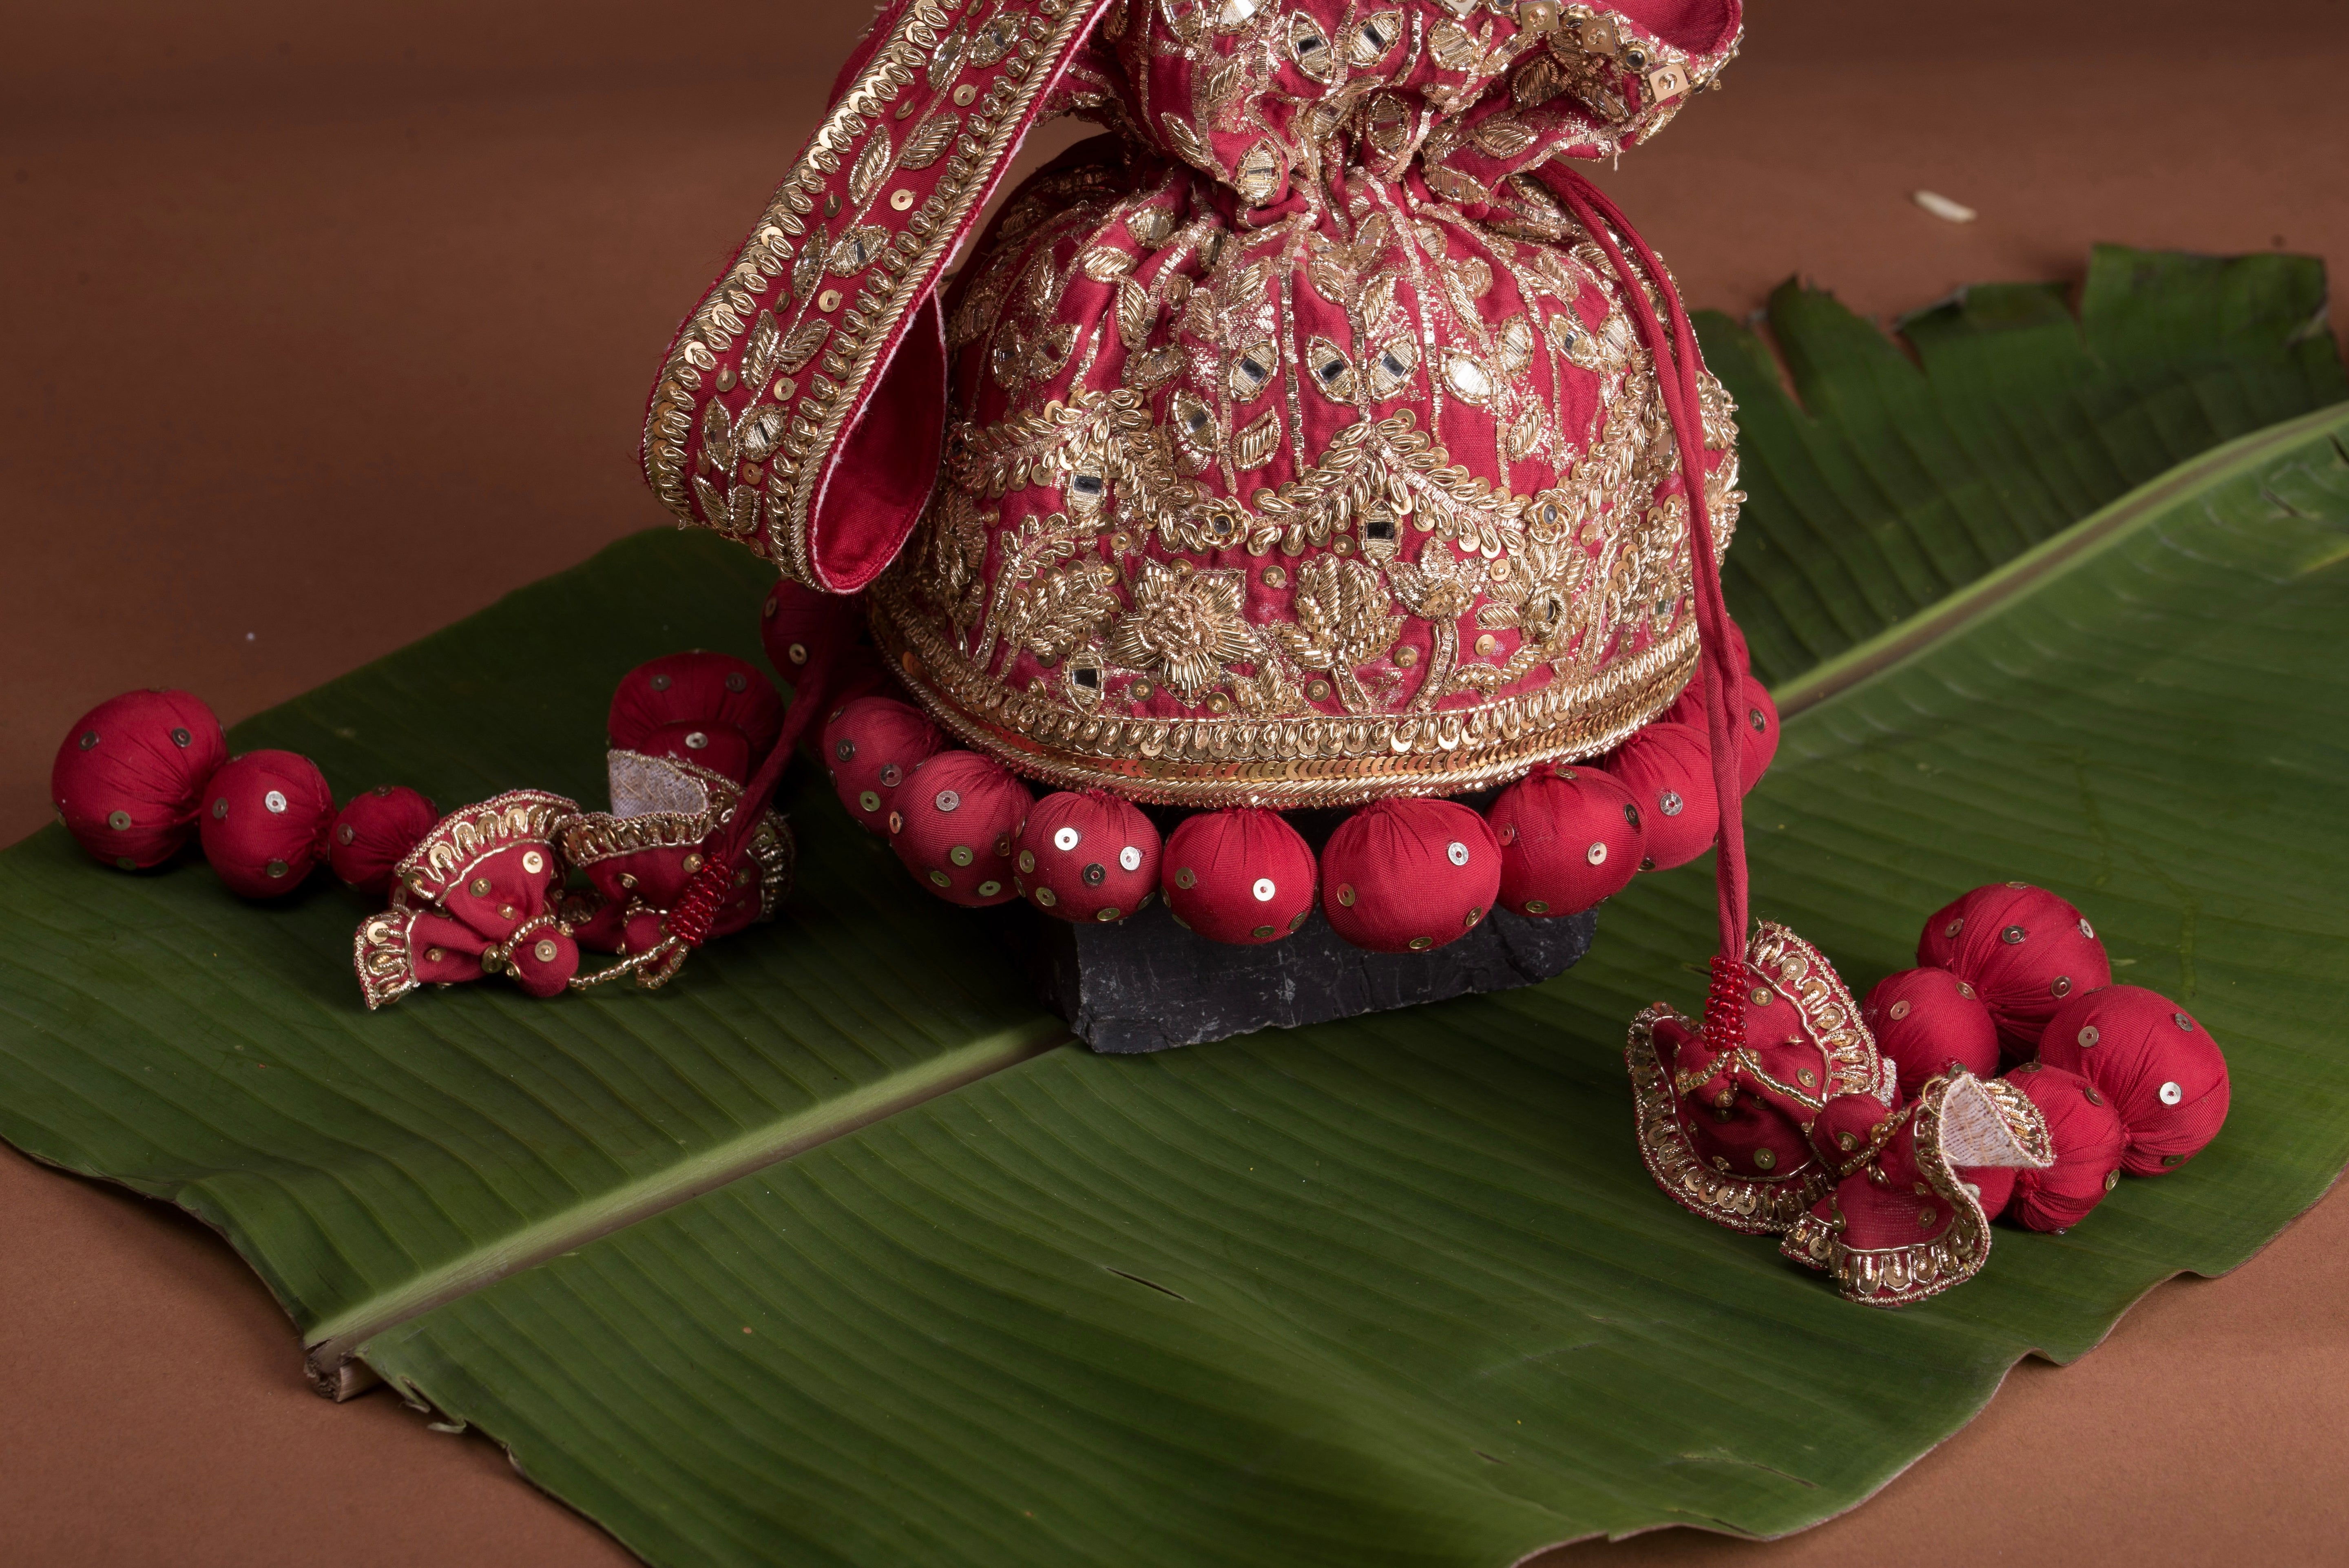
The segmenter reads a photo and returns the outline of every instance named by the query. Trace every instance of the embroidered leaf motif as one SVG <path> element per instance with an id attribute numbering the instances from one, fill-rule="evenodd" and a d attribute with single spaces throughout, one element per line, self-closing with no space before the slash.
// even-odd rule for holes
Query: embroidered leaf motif
<path id="1" fill-rule="evenodd" d="M 1478 150 L 1495 159 L 1512 158 L 1531 147 L 1537 139 L 1535 131 L 1514 114 L 1504 111 L 1490 116 L 1477 124 L 1471 135 L 1471 139 Z"/>
<path id="2" fill-rule="evenodd" d="M 762 308 L 758 314 L 750 341 L 746 346 L 740 373 L 742 382 L 753 389 L 754 396 L 773 371 L 781 342 L 781 329 L 771 310 Z"/>
<path id="3" fill-rule="evenodd" d="M 1162 114 L 1160 119 L 1170 144 L 1180 158 L 1209 175 L 1220 175 L 1221 170 L 1211 150 L 1198 134 L 1185 120 L 1170 112 Z"/>
<path id="4" fill-rule="evenodd" d="M 1557 61 L 1545 52 L 1537 55 L 1516 71 L 1511 85 L 1513 99 L 1520 108 L 1536 108 L 1551 100 L 1564 91 L 1567 82 L 1565 73 Z"/>
<path id="5" fill-rule="evenodd" d="M 1016 591 L 1014 604 L 1005 617 L 1004 642 L 1009 646 L 1027 647 L 1047 661 L 1061 659 L 1080 644 L 1102 632 L 1123 608 L 1112 587 L 1118 581 L 1117 568 L 1096 557 L 1084 560 L 1062 571 L 1043 573 Z"/>
<path id="6" fill-rule="evenodd" d="M 1374 338 L 1385 335 L 1395 324 L 1394 320 L 1397 305 L 1396 292 L 1401 274 L 1394 269 L 1384 269 L 1371 276 L 1362 288 L 1360 308 L 1364 332 Z"/>
<path id="7" fill-rule="evenodd" d="M 1086 252 L 1080 262 L 1081 268 L 1086 276 L 1096 283 L 1108 284 L 1122 278 L 1132 271 L 1136 260 L 1133 253 L 1112 246 L 1100 246 Z"/>
<path id="8" fill-rule="evenodd" d="M 1252 204 L 1261 205 L 1274 199 L 1281 188 L 1285 168 L 1284 161 L 1269 137 L 1258 140 L 1244 154 L 1235 172 L 1235 185 Z"/>
<path id="9" fill-rule="evenodd" d="M 1311 258 L 1307 268 L 1309 282 L 1317 294 L 1330 304 L 1342 310 L 1350 308 L 1354 302 L 1358 275 L 1335 252 L 1335 247 Z"/>
<path id="10" fill-rule="evenodd" d="M 747 535 L 755 529 L 761 501 L 757 490 L 750 486 L 737 486 L 730 491 L 700 476 L 695 476 L 694 488 L 704 520 L 718 532 L 737 536 Z"/>
<path id="11" fill-rule="evenodd" d="M 777 361 L 778 368 L 785 373 L 795 373 L 809 362 L 822 347 L 831 330 L 830 323 L 822 319 L 811 319 L 796 328 L 782 341 Z"/>
<path id="12" fill-rule="evenodd" d="M 1482 65 L 1485 54 L 1482 42 L 1456 22 L 1447 21 L 1436 25 L 1429 33 L 1429 50 L 1439 65 L 1449 71 L 1473 72 Z"/>
<path id="13" fill-rule="evenodd" d="M 862 207 L 870 200 L 886 176 L 891 166 L 892 145 L 886 127 L 876 127 L 871 138 L 852 166 L 848 181 L 848 197 L 852 206 Z"/>
<path id="14" fill-rule="evenodd" d="M 1513 380 L 1523 374 L 1531 365 L 1537 345 L 1535 333 L 1526 315 L 1520 313 L 1511 315 L 1502 323 L 1498 335 L 1498 363 L 1505 377 Z"/>
<path id="15" fill-rule="evenodd" d="M 1430 190 L 1450 201 L 1468 204 L 1490 202 L 1491 191 L 1478 181 L 1451 167 L 1440 163 L 1423 166 L 1423 174 Z"/>
<path id="16" fill-rule="evenodd" d="M 1138 349 L 1145 340 L 1156 316 L 1147 291 L 1131 277 L 1119 279 L 1117 307 L 1117 326 L 1121 341 L 1129 352 Z"/>
<path id="17" fill-rule="evenodd" d="M 1280 430 L 1278 408 L 1272 408 L 1237 432 L 1233 440 L 1234 465 L 1242 472 L 1263 467 L 1278 449 Z"/>
<path id="18" fill-rule="evenodd" d="M 1299 71 L 1314 80 L 1328 83 L 1337 77 L 1341 69 L 1336 53 L 1318 22 L 1306 12 L 1299 11 L 1291 15 L 1288 40 L 1290 56 Z"/>
<path id="19" fill-rule="evenodd" d="M 1202 116 L 1210 119 L 1237 96 L 1247 79 L 1246 57 L 1236 55 L 1226 60 L 1207 77 L 1205 86 L 1199 89 L 1199 106 Z"/>
<path id="20" fill-rule="evenodd" d="M 942 89 L 959 70 L 968 51 L 968 40 L 964 32 L 958 27 L 945 36 L 938 43 L 926 67 L 927 81 L 934 90 Z"/>
<path id="21" fill-rule="evenodd" d="M 923 121 L 907 139 L 898 160 L 900 168 L 910 170 L 925 169 L 935 163 L 951 144 L 960 126 L 960 117 L 950 110 L 940 110 Z"/>

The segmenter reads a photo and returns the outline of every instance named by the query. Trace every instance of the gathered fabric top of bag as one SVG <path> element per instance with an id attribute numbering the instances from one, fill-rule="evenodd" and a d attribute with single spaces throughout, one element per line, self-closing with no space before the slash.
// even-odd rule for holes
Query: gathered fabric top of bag
<path id="1" fill-rule="evenodd" d="M 893 668 L 950 734 L 1036 779 L 1180 805 L 1327 805 L 1477 789 L 1621 743 L 1686 686 L 1698 657 L 1682 453 L 1619 268 L 1577 217 L 1568 159 L 1606 157 L 1652 134 L 1726 65 L 1739 36 L 1734 5 L 1586 5 L 1113 1 L 1078 26 L 1046 0 L 947 11 L 926 2 L 882 20 L 843 80 L 844 103 L 866 82 L 863 135 L 788 181 L 732 273 L 682 333 L 668 370 L 701 370 L 698 387 L 657 387 L 646 449 L 653 482 L 685 518 L 738 535 L 815 587 L 871 590 L 873 625 Z M 918 269 L 954 219 L 922 185 L 925 170 L 982 191 L 1016 146 L 1000 124 L 1073 111 L 1107 127 L 1013 191 L 937 305 Z M 1700 376 L 1702 443 L 1715 545 L 1726 544 L 1739 500 L 1728 398 Z M 888 91 L 889 50 L 912 37 L 915 68 Z M 1651 319 L 1669 278 L 1642 281 Z"/>

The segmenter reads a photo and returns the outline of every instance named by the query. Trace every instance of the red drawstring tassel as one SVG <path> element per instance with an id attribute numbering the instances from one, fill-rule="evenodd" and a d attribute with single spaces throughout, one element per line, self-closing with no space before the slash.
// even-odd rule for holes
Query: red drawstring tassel
<path id="1" fill-rule="evenodd" d="M 1744 1041 L 1743 1012 L 1735 1004 L 1746 946 L 1747 875 L 1742 827 L 1740 753 L 1733 713 L 1740 673 L 1734 666 L 1728 614 L 1723 598 L 1707 498 L 1697 342 L 1684 309 L 1664 269 L 1612 201 L 1579 173 L 1554 163 L 1543 166 L 1539 173 L 1606 254 L 1651 358 L 1680 451 L 1700 642 L 1700 665 L 1708 742 L 1719 805 L 1717 889 L 1721 942 L 1704 1016 L 1709 1047 L 1729 1050 Z M 1644 284 L 1651 279 L 1671 319 L 1670 334 L 1651 306 Z M 1619 234 L 1640 261 L 1635 268 L 1615 238 Z"/>

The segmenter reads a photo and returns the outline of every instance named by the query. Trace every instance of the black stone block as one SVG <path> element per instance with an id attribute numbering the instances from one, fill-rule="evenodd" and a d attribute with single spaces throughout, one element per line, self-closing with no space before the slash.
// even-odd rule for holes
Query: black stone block
<path id="1" fill-rule="evenodd" d="M 1040 995 L 1095 1051 L 1137 1053 L 1214 1041 L 1270 1026 L 1291 1026 L 1536 983 L 1564 972 L 1588 951 L 1597 913 L 1534 921 L 1500 909 L 1468 936 L 1425 953 L 1373 954 L 1351 946 L 1339 937 L 1318 910 L 1292 937 L 1260 946 L 1232 946 L 1210 942 L 1178 924 L 1163 903 L 1154 903 L 1124 922 L 1107 925 L 1078 925 L 1049 919 L 1022 904 L 1004 906 L 997 913 L 999 938 L 1025 962 Z"/>

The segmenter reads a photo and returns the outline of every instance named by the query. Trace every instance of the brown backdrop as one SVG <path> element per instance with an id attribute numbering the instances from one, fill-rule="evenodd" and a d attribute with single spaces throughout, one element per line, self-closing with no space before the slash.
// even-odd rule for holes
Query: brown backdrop
<path id="1" fill-rule="evenodd" d="M 662 516 L 636 477 L 633 446 L 644 388 L 674 322 L 720 263 L 810 125 L 863 0 L 710 0 L 693 9 L 595 0 L 378 0 L 336 5 L 86 0 L 9 17 L 0 79 L 0 842 L 39 826 L 55 738 L 97 697 L 160 682 L 202 692 L 231 722 L 396 647 Z M 2337 2 L 1975 0 L 1965 6 L 1754 0 L 1747 50 L 1727 83 L 1609 179 L 1698 303 L 1744 311 L 1796 271 L 1880 317 L 1978 280 L 2076 276 L 2095 239 L 2224 253 L 2286 246 L 2348 264 L 2349 20 Z M 289 1324 L 227 1248 L 177 1212 L 0 1158 L 0 1563 L 577 1564 L 627 1561 L 607 1538 L 516 1480 L 490 1443 L 435 1434 L 384 1395 L 334 1408 L 305 1392 Z M 2163 1285 L 2083 1363 L 2020 1367 L 1982 1418 L 1852 1516 L 1768 1547 L 1678 1532 L 1561 1553 L 1550 1565 L 1698 1561 L 1745 1565 L 1908 1561 L 2031 1563 L 2338 1560 L 2349 1501 L 2349 1201 L 2334 1199 L 2230 1279 Z M 1979 207 L 1973 226 L 1941 223 L 1906 201 L 1921 185 Z"/>

